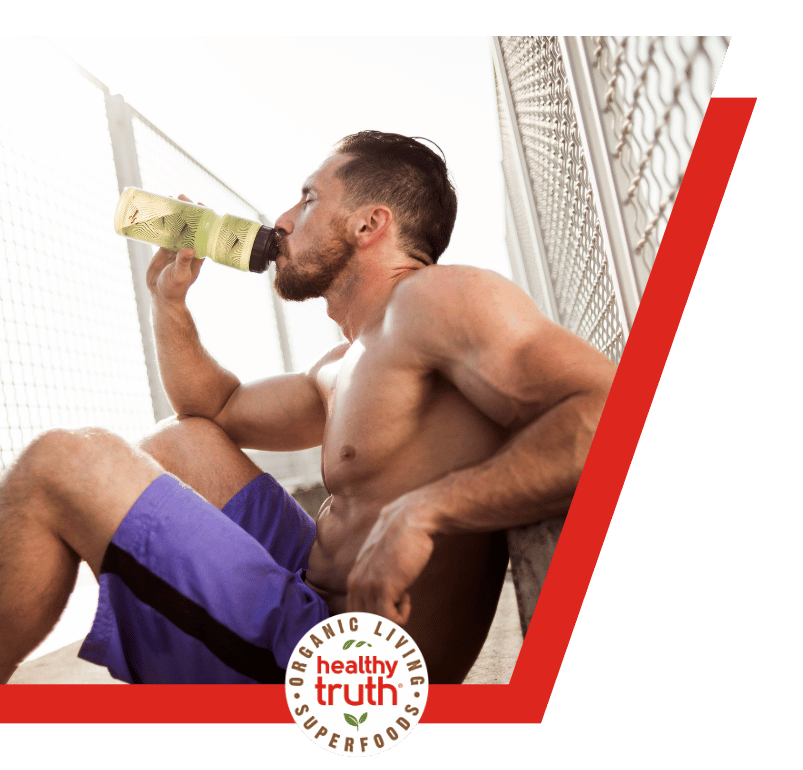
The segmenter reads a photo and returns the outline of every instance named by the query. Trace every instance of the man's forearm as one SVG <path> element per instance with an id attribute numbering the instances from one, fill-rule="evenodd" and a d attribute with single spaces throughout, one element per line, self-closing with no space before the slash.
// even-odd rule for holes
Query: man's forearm
<path id="1" fill-rule="evenodd" d="M 605 394 L 578 394 L 568 398 L 519 432 L 493 456 L 481 464 L 451 473 L 442 479 L 411 493 L 418 520 L 430 534 L 449 534 L 507 529 L 567 513 L 594 435 L 605 400 Z"/>
<path id="2" fill-rule="evenodd" d="M 161 378 L 169 400 L 177 413 L 212 418 L 218 414 L 240 383 L 236 376 L 219 365 L 201 345 L 198 333 L 190 312 L 184 303 L 173 303 L 154 298 L 152 309 L 154 335 Z"/>
<path id="3" fill-rule="evenodd" d="M 605 394 L 577 394 L 567 398 L 520 431 L 494 455 L 481 464 L 451 473 L 442 479 L 399 497 L 381 510 L 378 520 L 362 547 L 348 580 L 348 610 L 375 612 L 402 624 L 408 621 L 411 606 L 408 592 L 425 567 L 433 551 L 435 535 L 496 531 L 533 523 L 564 513 L 568 510 L 604 404 Z"/>

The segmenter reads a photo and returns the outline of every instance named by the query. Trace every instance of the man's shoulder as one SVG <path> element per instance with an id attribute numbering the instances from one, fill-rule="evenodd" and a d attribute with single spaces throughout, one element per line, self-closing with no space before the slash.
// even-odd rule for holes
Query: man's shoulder
<path id="1" fill-rule="evenodd" d="M 386 329 L 394 338 L 414 347 L 417 353 L 427 360 L 451 360 L 456 355 L 475 355 L 477 351 L 493 348 L 500 352 L 523 350 L 550 337 L 559 327 L 547 319 L 531 296 L 513 282 L 496 272 L 468 266 L 451 265 L 425 267 L 398 286 L 396 305 L 386 317 Z"/>
<path id="2" fill-rule="evenodd" d="M 389 308 L 396 314 L 409 315 L 449 315 L 453 310 L 462 311 L 476 304 L 479 300 L 511 291 L 521 291 L 513 283 L 494 271 L 463 265 L 439 265 L 435 264 L 418 270 L 399 284 L 392 295 Z"/>
<path id="3" fill-rule="evenodd" d="M 397 286 L 385 314 L 382 332 L 406 355 L 412 355 L 423 362 L 431 363 L 453 358 L 455 352 L 480 348 L 492 343 L 501 335 L 520 334 L 525 327 L 533 328 L 541 315 L 531 298 L 510 280 L 493 271 L 462 265 L 434 265 L 419 270 Z M 512 323 L 518 327 L 511 332 L 508 327 Z"/>

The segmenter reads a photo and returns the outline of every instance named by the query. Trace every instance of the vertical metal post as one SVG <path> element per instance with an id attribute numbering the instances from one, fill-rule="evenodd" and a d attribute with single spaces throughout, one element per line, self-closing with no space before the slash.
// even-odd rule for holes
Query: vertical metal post
<path id="1" fill-rule="evenodd" d="M 619 199 L 617 193 L 587 57 L 581 37 L 559 37 L 560 47 L 587 165 L 593 194 L 598 206 L 598 212 L 605 250 L 610 256 L 608 265 L 611 278 L 616 288 L 616 297 L 625 340 L 632 325 L 639 304 L 640 296 L 632 263 Z"/>
<path id="2" fill-rule="evenodd" d="M 526 203 L 526 216 L 530 239 L 538 257 L 538 268 L 544 289 L 545 315 L 558 323 L 559 318 L 553 285 L 549 273 L 546 257 L 546 253 L 540 228 L 532 187 L 527 170 L 527 162 L 515 112 L 514 105 L 503 57 L 499 38 L 494 36 L 491 41 L 492 52 L 502 95 L 502 101 L 511 134 L 517 161 L 516 165 L 517 179 L 523 199 Z"/>
<path id="3" fill-rule="evenodd" d="M 173 415 L 174 411 L 170 405 L 161 382 L 151 324 L 151 300 L 146 281 L 146 270 L 151 258 L 151 248 L 144 244 L 126 238 L 127 243 L 146 365 L 151 394 L 154 416 L 157 421 Z M 120 194 L 127 186 L 142 187 L 134 137 L 131 110 L 121 95 L 111 95 L 107 90 L 105 94 L 106 110 Z"/>
<path id="4" fill-rule="evenodd" d="M 565 518 L 559 517 L 531 525 L 509 529 L 506 534 L 512 573 L 522 631 L 525 635 L 549 567 Z M 492 40 L 492 49 L 506 118 L 511 131 L 511 137 L 516 155 L 515 163 L 520 194 L 525 203 L 528 233 L 519 234 L 529 236 L 538 263 L 539 277 L 544 288 L 545 315 L 555 322 L 559 322 L 553 284 L 550 275 L 525 154 L 503 58 L 499 38 L 495 36 Z M 523 261 L 520 254 L 510 254 L 512 268 L 515 274 L 517 268 L 523 270 Z M 509 191 L 505 186 L 506 212 L 511 220 Z M 531 296 L 535 290 L 530 287 Z"/>

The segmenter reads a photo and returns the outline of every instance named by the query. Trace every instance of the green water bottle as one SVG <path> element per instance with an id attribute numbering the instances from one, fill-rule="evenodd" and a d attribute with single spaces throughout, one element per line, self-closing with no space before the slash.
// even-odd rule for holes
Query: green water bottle
<path id="1" fill-rule="evenodd" d="M 265 271 L 278 254 L 279 240 L 276 230 L 257 222 L 227 214 L 220 216 L 208 207 L 144 191 L 138 188 L 126 187 L 115 209 L 114 222 L 116 232 L 125 237 L 161 246 L 176 252 L 183 248 L 193 248 L 197 258 L 208 257 L 219 263 L 245 271 L 260 273 Z"/>

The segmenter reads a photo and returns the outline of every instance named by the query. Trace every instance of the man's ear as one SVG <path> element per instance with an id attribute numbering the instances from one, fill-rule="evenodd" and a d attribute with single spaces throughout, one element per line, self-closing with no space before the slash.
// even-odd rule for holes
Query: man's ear
<path id="1" fill-rule="evenodd" d="M 352 225 L 351 230 L 357 246 L 365 248 L 375 243 L 388 234 L 394 219 L 392 211 L 387 206 L 381 205 L 374 205 L 363 208 L 354 219 Z"/>

